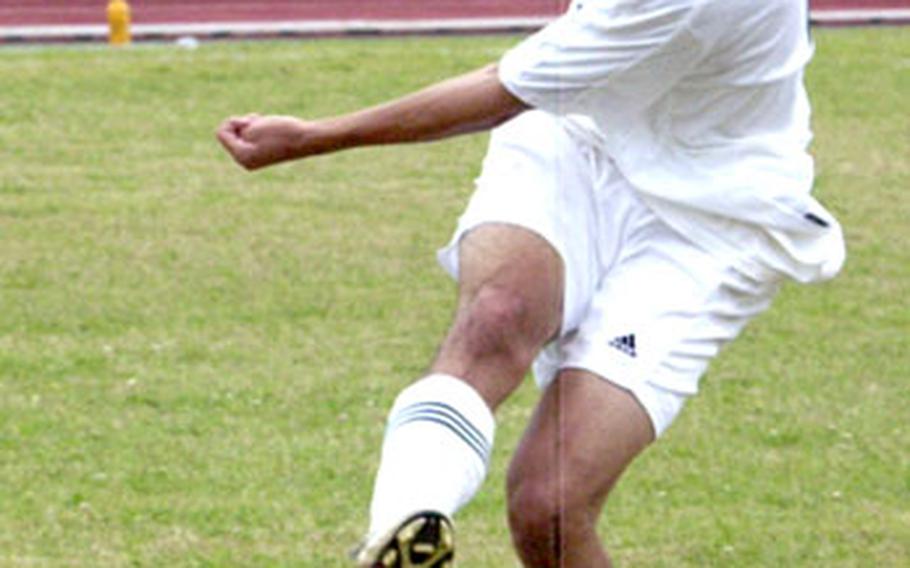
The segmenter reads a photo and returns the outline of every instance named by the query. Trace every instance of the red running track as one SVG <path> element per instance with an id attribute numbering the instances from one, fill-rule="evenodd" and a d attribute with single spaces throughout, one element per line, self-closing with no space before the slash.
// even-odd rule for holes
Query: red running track
<path id="1" fill-rule="evenodd" d="M 259 0 L 129 0 L 132 8 L 133 22 L 139 24 L 226 22 L 264 22 L 338 20 L 396 20 L 554 16 L 564 9 L 569 0 Z M 0 0 L 0 26 L 75 25 L 104 24 L 106 0 Z M 910 0 L 811 0 L 812 9 L 910 9 Z"/>
<path id="2" fill-rule="evenodd" d="M 541 16 L 556 15 L 564 9 L 568 0 L 289 0 L 128 0 L 132 10 L 133 22 L 139 24 L 183 23 L 345 20 L 398 20 Z M 105 0 L 0 0 L 0 25 L 72 25 L 105 23 Z"/>

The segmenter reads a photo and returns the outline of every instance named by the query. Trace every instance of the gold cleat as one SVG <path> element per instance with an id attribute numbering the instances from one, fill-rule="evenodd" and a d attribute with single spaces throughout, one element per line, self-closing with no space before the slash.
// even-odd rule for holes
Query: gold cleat
<path id="1" fill-rule="evenodd" d="M 356 558 L 359 568 L 452 568 L 454 564 L 454 531 L 451 523 L 445 515 L 431 511 L 424 511 L 411 516 L 383 538 L 362 548 Z"/>

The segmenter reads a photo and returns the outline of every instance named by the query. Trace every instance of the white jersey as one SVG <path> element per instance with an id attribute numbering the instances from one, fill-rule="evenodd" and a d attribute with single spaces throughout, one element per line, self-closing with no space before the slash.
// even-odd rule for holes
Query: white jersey
<path id="1" fill-rule="evenodd" d="M 803 69 L 812 56 L 806 0 L 576 0 L 562 17 L 509 51 L 500 62 L 500 78 L 507 89 L 530 105 L 565 117 L 567 127 L 603 149 L 643 198 L 664 221 L 699 244 L 727 255 L 745 270 L 765 265 L 804 282 L 832 277 L 844 261 L 843 237 L 837 221 L 809 195 L 813 181 L 813 161 L 807 150 L 811 138 L 808 99 L 803 84 Z"/>

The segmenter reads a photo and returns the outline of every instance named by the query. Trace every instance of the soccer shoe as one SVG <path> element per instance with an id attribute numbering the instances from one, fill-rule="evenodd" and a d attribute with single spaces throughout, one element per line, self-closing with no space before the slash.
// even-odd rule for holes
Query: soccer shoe
<path id="1" fill-rule="evenodd" d="M 424 511 L 411 516 L 382 538 L 373 543 L 368 543 L 357 555 L 356 560 L 359 568 L 452 568 L 454 553 L 454 531 L 451 523 L 446 516 L 436 512 Z"/>

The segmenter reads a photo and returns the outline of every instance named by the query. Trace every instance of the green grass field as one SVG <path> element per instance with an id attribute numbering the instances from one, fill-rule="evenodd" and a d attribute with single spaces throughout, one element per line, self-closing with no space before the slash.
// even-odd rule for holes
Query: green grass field
<path id="1" fill-rule="evenodd" d="M 514 37 L 208 44 L 193 52 L 158 45 L 115 52 L 101 47 L 0 50 L 0 485 L 0 566 L 346 566 L 346 552 L 360 538 L 387 407 L 398 390 L 423 371 L 448 323 L 455 287 L 435 265 L 434 249 L 445 242 L 468 195 L 486 142 L 481 136 L 422 146 L 361 150 L 249 175 L 234 167 L 213 139 L 213 129 L 226 115 L 250 111 L 319 115 L 352 109 L 496 59 Z M 775 306 L 721 356 L 704 380 L 704 389 L 662 441 L 633 466 L 603 516 L 604 539 L 622 566 L 857 566 L 910 566 L 910 196 L 910 122 L 910 28 L 817 31 L 818 52 L 809 76 L 815 111 L 818 194 L 844 222 L 851 254 L 843 276 L 821 287 L 787 287 Z M 505 524 L 503 479 L 508 458 L 536 399 L 530 383 L 502 409 L 492 475 L 480 496 L 459 516 L 462 567 L 516 567 Z"/>

